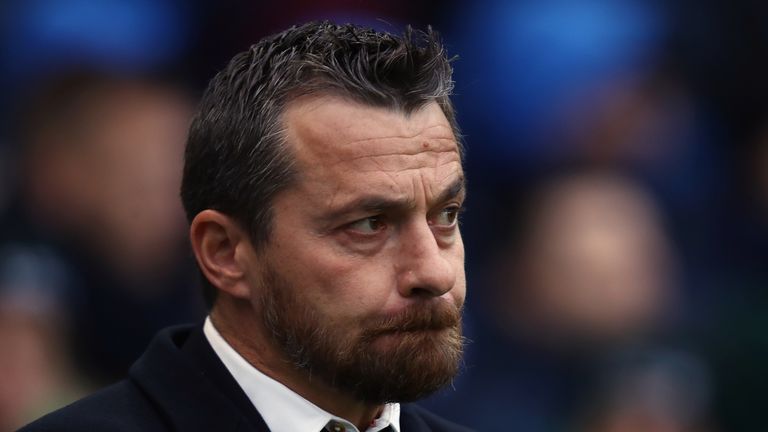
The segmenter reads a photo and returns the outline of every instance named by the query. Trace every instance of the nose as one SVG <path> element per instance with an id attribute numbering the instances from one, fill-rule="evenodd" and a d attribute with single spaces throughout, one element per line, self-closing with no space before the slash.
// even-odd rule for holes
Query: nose
<path id="1" fill-rule="evenodd" d="M 450 291 L 456 283 L 456 270 L 450 259 L 452 256 L 449 247 L 444 248 L 439 244 L 427 222 L 411 224 L 401 232 L 401 244 L 397 260 L 398 280 L 398 289 L 401 295 L 405 297 L 421 296 L 426 297 L 438 297 Z"/>

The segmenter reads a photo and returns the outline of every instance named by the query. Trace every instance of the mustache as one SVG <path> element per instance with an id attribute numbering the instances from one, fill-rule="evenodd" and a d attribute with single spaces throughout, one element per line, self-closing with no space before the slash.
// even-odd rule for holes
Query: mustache
<path id="1" fill-rule="evenodd" d="M 396 314 L 377 319 L 368 325 L 364 326 L 363 336 L 367 338 L 374 338 L 381 335 L 402 332 L 410 332 L 430 330 L 440 330 L 448 328 L 454 328 L 460 326 L 463 306 L 440 300 L 435 300 L 411 305 Z"/>

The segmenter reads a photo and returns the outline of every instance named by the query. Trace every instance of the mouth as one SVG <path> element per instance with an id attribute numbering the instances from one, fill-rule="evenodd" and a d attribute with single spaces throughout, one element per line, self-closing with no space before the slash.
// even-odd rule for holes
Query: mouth
<path id="1" fill-rule="evenodd" d="M 408 340 L 413 344 L 422 346 L 426 343 L 437 340 L 447 335 L 452 329 L 452 327 L 441 327 L 439 328 L 427 328 L 399 329 L 381 333 L 371 338 L 371 345 L 375 348 L 386 350 L 402 344 Z"/>
<path id="2" fill-rule="evenodd" d="M 368 325 L 363 325 L 364 330 L 362 335 L 363 339 L 373 346 L 389 346 L 396 344 L 414 345 L 417 349 L 419 344 L 427 344 L 439 342 L 452 334 L 461 335 L 461 309 L 442 303 L 429 303 L 408 308 L 395 315 L 385 317 Z"/>

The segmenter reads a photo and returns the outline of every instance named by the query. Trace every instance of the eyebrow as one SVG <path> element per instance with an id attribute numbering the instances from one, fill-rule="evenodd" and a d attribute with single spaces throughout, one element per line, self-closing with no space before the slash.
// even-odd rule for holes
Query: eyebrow
<path id="1" fill-rule="evenodd" d="M 337 209 L 332 210 L 322 218 L 328 220 L 333 220 L 354 212 L 382 212 L 388 210 L 408 208 L 415 206 L 411 199 L 396 199 L 379 195 L 366 195 L 345 204 Z M 441 203 L 464 195 L 466 190 L 466 181 L 463 175 L 438 194 L 436 198 L 432 200 L 432 203 Z"/>

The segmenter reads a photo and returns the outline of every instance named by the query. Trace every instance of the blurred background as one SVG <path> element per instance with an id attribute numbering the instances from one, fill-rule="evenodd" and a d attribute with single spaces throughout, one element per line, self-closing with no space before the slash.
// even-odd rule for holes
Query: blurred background
<path id="1" fill-rule="evenodd" d="M 685 0 L 354 1 L 62 0 L 5 0 L 0 5 L 0 429 L 7 431 L 120 378 L 160 327 L 202 319 L 204 312 L 178 194 L 185 134 L 195 102 L 209 80 L 235 54 L 266 35 L 315 18 L 357 23 L 396 33 L 408 24 L 439 29 L 450 53 L 455 55 L 456 104 L 468 151 L 469 202 L 463 222 L 470 289 L 465 328 L 470 341 L 463 371 L 451 388 L 423 402 L 429 409 L 483 431 L 671 432 L 768 430 L 768 273 L 768 2 Z"/>

